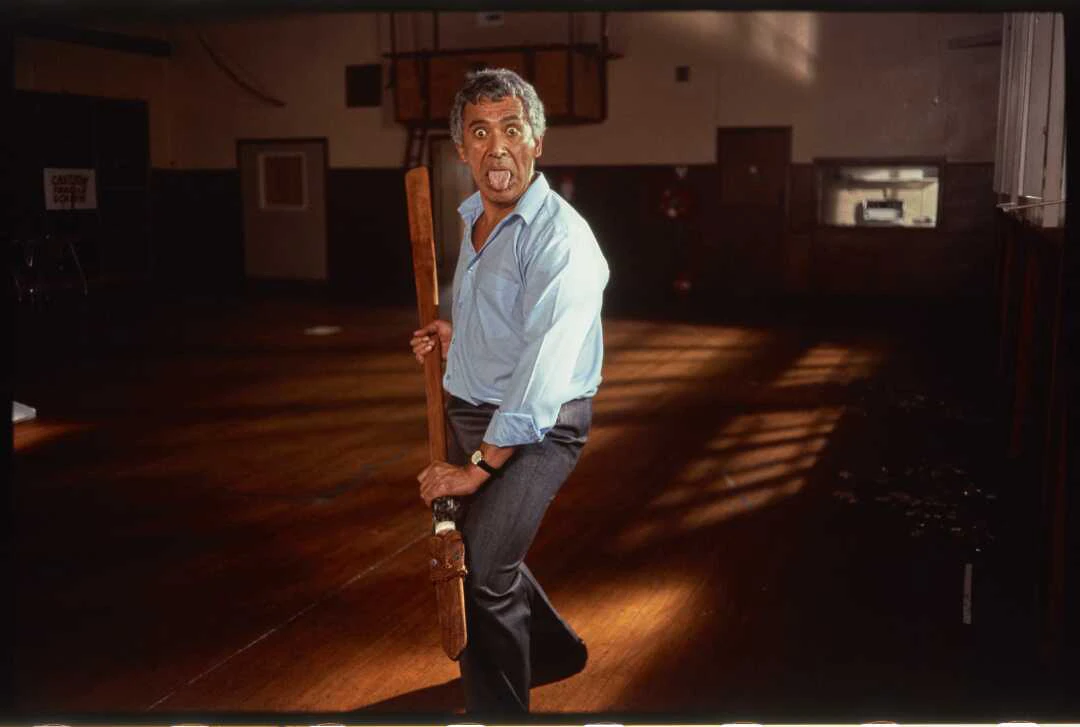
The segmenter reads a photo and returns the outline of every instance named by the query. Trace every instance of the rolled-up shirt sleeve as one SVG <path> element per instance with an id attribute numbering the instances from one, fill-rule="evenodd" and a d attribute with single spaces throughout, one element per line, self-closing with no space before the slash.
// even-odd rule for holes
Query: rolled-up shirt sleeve
<path id="1" fill-rule="evenodd" d="M 608 278 L 607 266 L 593 239 L 575 239 L 573 230 L 558 225 L 551 233 L 534 242 L 523 258 L 523 276 L 524 346 L 502 400 L 485 433 L 484 441 L 497 446 L 516 446 L 540 441 L 555 424 L 560 409 L 573 389 L 572 381 L 582 356 L 602 356 L 601 350 L 591 351 L 584 344 L 600 323 L 603 291 Z"/>

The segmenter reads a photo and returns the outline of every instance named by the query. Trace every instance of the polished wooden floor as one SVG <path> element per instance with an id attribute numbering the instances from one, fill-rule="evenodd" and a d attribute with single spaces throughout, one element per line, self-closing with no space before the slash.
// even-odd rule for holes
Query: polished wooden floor
<path id="1" fill-rule="evenodd" d="M 422 374 L 406 349 L 415 311 L 285 299 L 161 304 L 97 316 L 78 342 L 48 343 L 48 331 L 22 339 L 15 398 L 38 408 L 38 419 L 14 427 L 17 704 L 29 712 L 181 713 L 271 712 L 446 713 L 462 708 L 456 667 L 440 653 L 424 553 L 429 521 L 413 479 L 426 462 Z M 982 429 L 920 439 L 920 428 L 865 405 L 866 392 L 901 387 L 978 398 L 954 352 L 885 331 L 772 323 L 687 323 L 612 316 L 606 322 L 607 356 L 591 439 L 581 463 L 551 508 L 528 560 L 556 604 L 587 641 L 591 659 L 583 674 L 533 691 L 534 711 L 556 713 L 683 714 L 722 720 L 891 719 L 956 714 L 976 719 L 979 705 L 1005 704 L 1013 674 L 986 669 L 986 649 L 971 635 L 989 617 L 995 586 L 982 584 L 973 625 L 961 621 L 963 568 L 973 555 L 943 538 L 911 538 L 910 519 L 836 496 L 847 478 L 877 471 L 886 460 L 947 454 L 978 476 Z M 308 335 L 306 328 L 340 326 L 335 335 Z"/>

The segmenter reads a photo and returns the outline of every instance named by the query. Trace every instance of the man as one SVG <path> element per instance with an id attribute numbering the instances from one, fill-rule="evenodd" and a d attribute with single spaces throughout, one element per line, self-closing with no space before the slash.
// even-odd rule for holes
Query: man
<path id="1" fill-rule="evenodd" d="M 591 420 L 591 399 L 599 384 L 603 349 L 600 311 L 609 268 L 587 223 L 534 169 L 541 154 L 545 124 L 543 106 L 532 86 L 510 70 L 490 69 L 469 74 L 451 112 L 451 132 L 461 160 L 468 165 L 478 190 L 458 207 L 466 226 L 453 284 L 453 324 L 441 320 L 415 332 L 410 344 L 419 362 L 438 345 L 447 363 L 443 385 L 448 393 L 449 463 L 434 462 L 419 474 L 420 494 L 426 504 L 441 496 L 458 496 L 465 512 L 458 520 L 467 551 L 466 612 L 469 637 L 460 665 L 469 713 L 528 712 L 530 686 L 568 676 L 583 669 L 588 655 L 583 642 L 555 610 L 523 561 L 548 505 L 573 468 L 587 437 Z"/>

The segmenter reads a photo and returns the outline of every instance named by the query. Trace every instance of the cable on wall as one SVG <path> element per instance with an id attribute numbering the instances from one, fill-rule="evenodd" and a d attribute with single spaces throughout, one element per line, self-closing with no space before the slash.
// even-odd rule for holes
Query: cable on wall
<path id="1" fill-rule="evenodd" d="M 237 72 L 232 69 L 227 61 L 213 48 L 204 34 L 200 33 L 198 37 L 202 46 L 218 68 L 237 85 L 251 95 L 263 102 L 278 107 L 285 107 L 287 103 L 257 88 L 240 77 Z"/>

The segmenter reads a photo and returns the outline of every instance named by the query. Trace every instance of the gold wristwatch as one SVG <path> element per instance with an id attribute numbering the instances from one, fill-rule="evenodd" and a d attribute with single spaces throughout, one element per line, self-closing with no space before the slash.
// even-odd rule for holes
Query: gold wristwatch
<path id="1" fill-rule="evenodd" d="M 498 475 L 499 469 L 494 467 L 484 460 L 481 449 L 477 449 L 470 457 L 470 462 L 492 476 Z"/>

